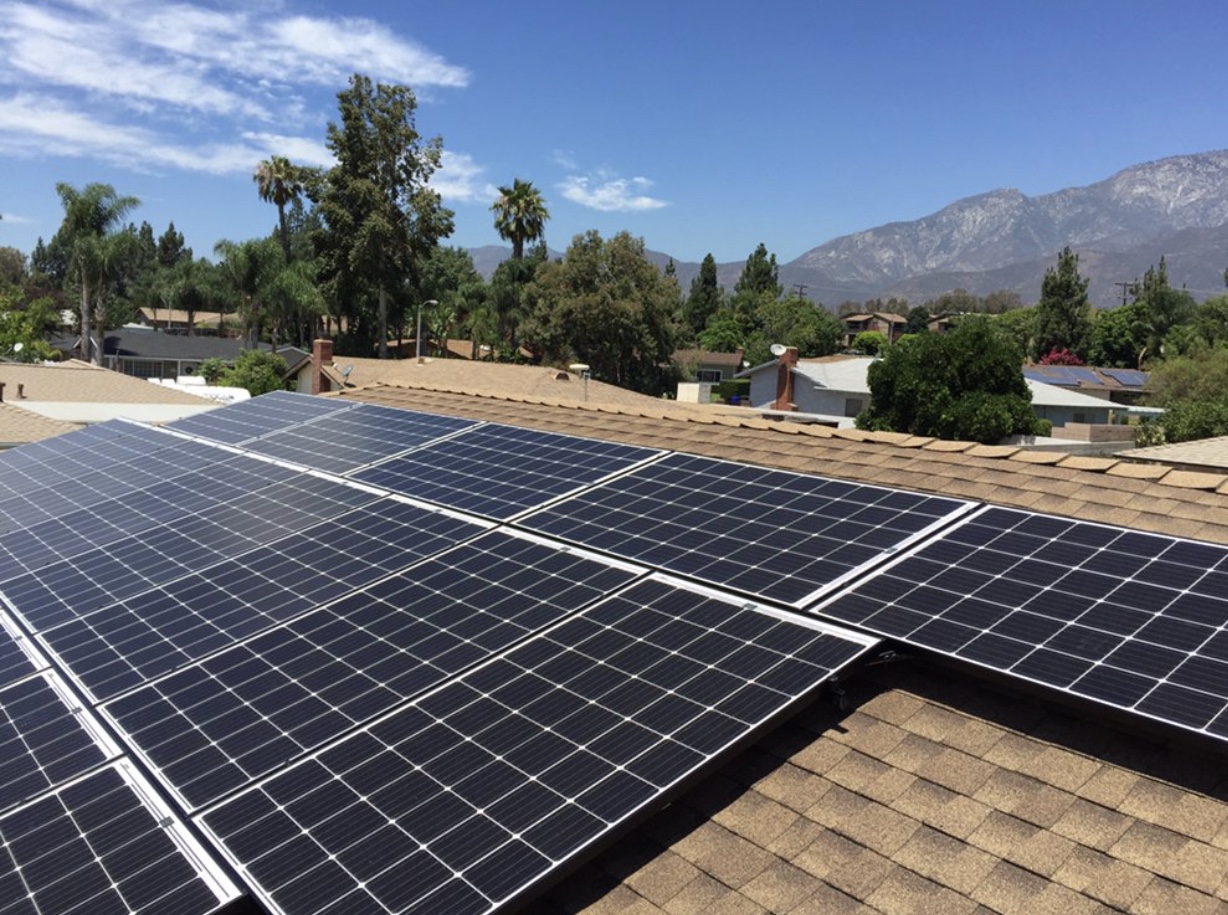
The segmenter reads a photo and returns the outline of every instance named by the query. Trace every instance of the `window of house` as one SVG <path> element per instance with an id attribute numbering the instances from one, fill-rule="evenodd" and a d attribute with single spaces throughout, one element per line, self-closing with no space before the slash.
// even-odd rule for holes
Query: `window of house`
<path id="1" fill-rule="evenodd" d="M 720 383 L 722 380 L 722 373 L 720 370 L 706 369 L 701 369 L 696 372 L 696 380 L 701 383 Z"/>
<path id="2" fill-rule="evenodd" d="M 864 408 L 864 401 L 860 398 L 846 398 L 845 402 L 844 413 L 844 417 L 856 417 Z"/>

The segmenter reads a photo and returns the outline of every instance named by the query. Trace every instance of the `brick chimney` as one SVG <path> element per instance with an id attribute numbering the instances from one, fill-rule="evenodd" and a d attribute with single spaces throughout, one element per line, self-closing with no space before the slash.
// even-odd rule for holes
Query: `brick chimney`
<path id="1" fill-rule="evenodd" d="M 798 360 L 798 348 L 788 346 L 778 360 L 776 395 L 776 399 L 771 408 L 780 411 L 796 411 L 796 405 L 793 401 L 794 387 L 793 369 L 796 365 Z"/>
<path id="2" fill-rule="evenodd" d="M 323 370 L 325 366 L 331 367 L 333 363 L 333 341 L 326 339 L 317 339 L 313 341 L 312 360 L 312 387 L 310 392 L 314 395 L 331 391 L 331 383 L 328 377 L 324 375 Z"/>

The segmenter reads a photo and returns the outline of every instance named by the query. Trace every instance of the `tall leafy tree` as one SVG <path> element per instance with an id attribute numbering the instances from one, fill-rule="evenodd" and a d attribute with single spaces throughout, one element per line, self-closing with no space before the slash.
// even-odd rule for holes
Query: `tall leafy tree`
<path id="1" fill-rule="evenodd" d="M 769 254 L 764 244 L 760 243 L 746 262 L 734 289 L 735 296 L 743 293 L 768 294 L 773 298 L 779 298 L 783 290 L 779 282 L 777 261 L 774 254 Z"/>
<path id="2" fill-rule="evenodd" d="M 1145 360 L 1163 356 L 1165 340 L 1171 330 L 1192 320 L 1196 311 L 1196 305 L 1191 295 L 1184 289 L 1173 289 L 1168 278 L 1166 260 L 1162 255 L 1158 267 L 1149 267 L 1140 283 L 1136 285 L 1134 299 L 1131 304 L 1137 306 L 1135 334 L 1145 339 L 1145 348 L 1139 357 L 1140 366 Z"/>
<path id="3" fill-rule="evenodd" d="M 1012 434 L 1035 434 L 1040 428 L 1022 372 L 1022 353 L 1012 339 L 995 322 L 983 316 L 971 316 L 947 334 L 922 334 L 905 338 L 888 349 L 886 356 L 869 367 L 868 380 L 871 391 L 871 406 L 857 417 L 858 428 L 902 432 L 951 439 L 992 443 Z"/>
<path id="4" fill-rule="evenodd" d="M 286 261 L 291 261 L 290 229 L 287 218 L 287 207 L 301 196 L 305 189 L 305 174 L 303 169 L 293 164 L 286 156 L 273 156 L 269 159 L 261 161 L 256 167 L 253 176 L 261 200 L 275 205 L 278 212 L 278 231 Z"/>
<path id="5" fill-rule="evenodd" d="M 718 282 L 717 265 L 712 254 L 708 253 L 701 263 L 699 273 L 692 281 L 687 299 L 683 311 L 683 318 L 693 335 L 698 335 L 704 330 L 712 316 L 718 311 L 722 304 L 723 294 Z"/>
<path id="6" fill-rule="evenodd" d="M 545 222 L 549 219 L 549 213 L 541 193 L 529 182 L 516 178 L 510 187 L 499 187 L 499 196 L 490 209 L 495 215 L 495 227 L 501 238 L 512 243 L 512 258 L 519 260 L 523 257 L 526 243 L 543 239 Z"/>
<path id="7" fill-rule="evenodd" d="M 1065 349 L 1082 359 L 1086 358 L 1092 335 L 1091 311 L 1087 293 L 1089 280 L 1081 277 L 1078 268 L 1079 257 L 1068 245 L 1059 254 L 1056 266 L 1047 268 L 1042 284 L 1041 294 L 1036 311 L 1036 326 L 1032 354 L 1037 361 L 1056 349 Z"/>
<path id="8" fill-rule="evenodd" d="M 89 361 L 101 365 L 102 349 L 101 339 L 95 335 L 95 317 L 105 327 L 105 314 L 102 309 L 106 284 L 121 271 L 125 257 L 132 252 L 136 234 L 116 231 L 126 214 L 139 205 L 139 200 L 131 196 L 120 196 L 110 184 L 90 183 L 80 190 L 63 181 L 55 186 L 65 211 L 59 234 L 68 250 L 67 270 L 79 286 L 82 346 Z"/>
<path id="9" fill-rule="evenodd" d="M 221 259 L 218 265 L 222 294 L 228 304 L 221 310 L 237 312 L 244 323 L 244 337 L 249 347 L 254 348 L 260 340 L 262 328 L 266 319 L 265 302 L 274 279 L 285 264 L 279 245 L 270 238 L 240 242 L 221 240 L 215 245 L 214 251 Z"/>
<path id="10" fill-rule="evenodd" d="M 453 214 L 428 182 L 441 163 L 442 139 L 423 140 L 415 126 L 416 96 L 408 86 L 372 83 L 368 77 L 357 74 L 351 77 L 349 88 L 338 94 L 340 123 L 329 123 L 327 144 L 338 162 L 325 176 L 318 206 L 323 225 L 317 236 L 329 290 L 351 320 L 351 329 L 377 344 L 379 357 L 387 358 L 390 300 L 397 290 L 417 285 L 416 264 L 453 230 Z M 366 305 L 373 295 L 376 305 L 373 321 Z"/>
<path id="11" fill-rule="evenodd" d="M 578 360 L 591 366 L 594 378 L 646 393 L 660 393 L 668 380 L 662 372 L 670 365 L 675 341 L 674 322 L 680 303 L 679 287 L 645 257 L 644 242 L 623 232 L 606 241 L 594 230 L 574 238 L 562 261 L 543 263 L 527 293 L 533 308 L 523 327 L 524 340 L 548 362 L 564 364 Z"/>

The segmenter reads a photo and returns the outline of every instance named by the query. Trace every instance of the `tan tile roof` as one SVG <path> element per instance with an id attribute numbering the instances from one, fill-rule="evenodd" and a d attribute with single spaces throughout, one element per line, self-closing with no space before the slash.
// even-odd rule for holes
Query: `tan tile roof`
<path id="1" fill-rule="evenodd" d="M 7 403 L 0 403 L 0 448 L 20 445 L 53 437 L 81 427 L 75 424 L 45 417 L 38 414 Z"/>
<path id="2" fill-rule="evenodd" d="M 1194 441 L 1133 449 L 1120 453 L 1123 458 L 1146 462 L 1156 462 L 1202 469 L 1228 472 L 1228 435 Z"/>
<path id="3" fill-rule="evenodd" d="M 821 703 L 784 724 L 550 892 L 534 912 L 659 915 L 750 913 L 897 915 L 1067 915 L 1228 913 L 1228 765 L 1201 749 L 1166 745 L 1065 708 L 1006 690 L 921 659 L 863 669 L 845 681 L 849 710 Z M 1191 475 L 1160 466 L 1141 476 L 1132 465 L 890 435 L 872 435 L 729 415 L 675 413 L 656 403 L 650 408 L 548 403 L 506 395 L 478 395 L 380 385 L 345 392 L 344 397 L 741 460 L 920 491 L 936 492 L 1228 544 L 1228 488 L 1213 474 Z"/>
<path id="4" fill-rule="evenodd" d="M 200 405 L 202 398 L 77 360 L 71 360 L 62 363 L 42 364 L 0 363 L 0 383 L 5 384 L 4 400 L 20 405 L 19 386 L 23 388 L 25 401 L 38 402 L 107 403 L 138 403 Z"/>

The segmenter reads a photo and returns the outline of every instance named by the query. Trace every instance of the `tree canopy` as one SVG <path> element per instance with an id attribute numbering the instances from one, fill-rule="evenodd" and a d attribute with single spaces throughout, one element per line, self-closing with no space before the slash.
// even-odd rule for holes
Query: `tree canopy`
<path id="1" fill-rule="evenodd" d="M 948 334 L 922 334 L 902 339 L 869 368 L 870 405 L 857 419 L 858 428 L 904 432 L 950 439 L 994 443 L 1010 435 L 1035 434 L 1042 428 L 1031 405 L 1030 393 L 1022 374 L 1022 354 L 1012 338 L 986 317 L 969 317 Z"/>
<path id="2" fill-rule="evenodd" d="M 1087 292 L 1089 280 L 1081 277 L 1078 268 L 1079 256 L 1068 246 L 1059 253 L 1057 266 L 1047 268 L 1041 287 L 1041 296 L 1036 311 L 1036 324 L 1032 355 L 1037 362 L 1053 350 L 1062 349 L 1067 350 L 1082 359 L 1087 355 L 1092 329 L 1090 307 Z"/>
<path id="3" fill-rule="evenodd" d="M 511 187 L 499 187 L 499 196 L 490 208 L 495 215 L 495 227 L 500 237 L 511 242 L 513 259 L 520 260 L 524 255 L 525 243 L 544 239 L 544 226 L 550 215 L 541 194 L 530 182 L 515 178 Z"/>

